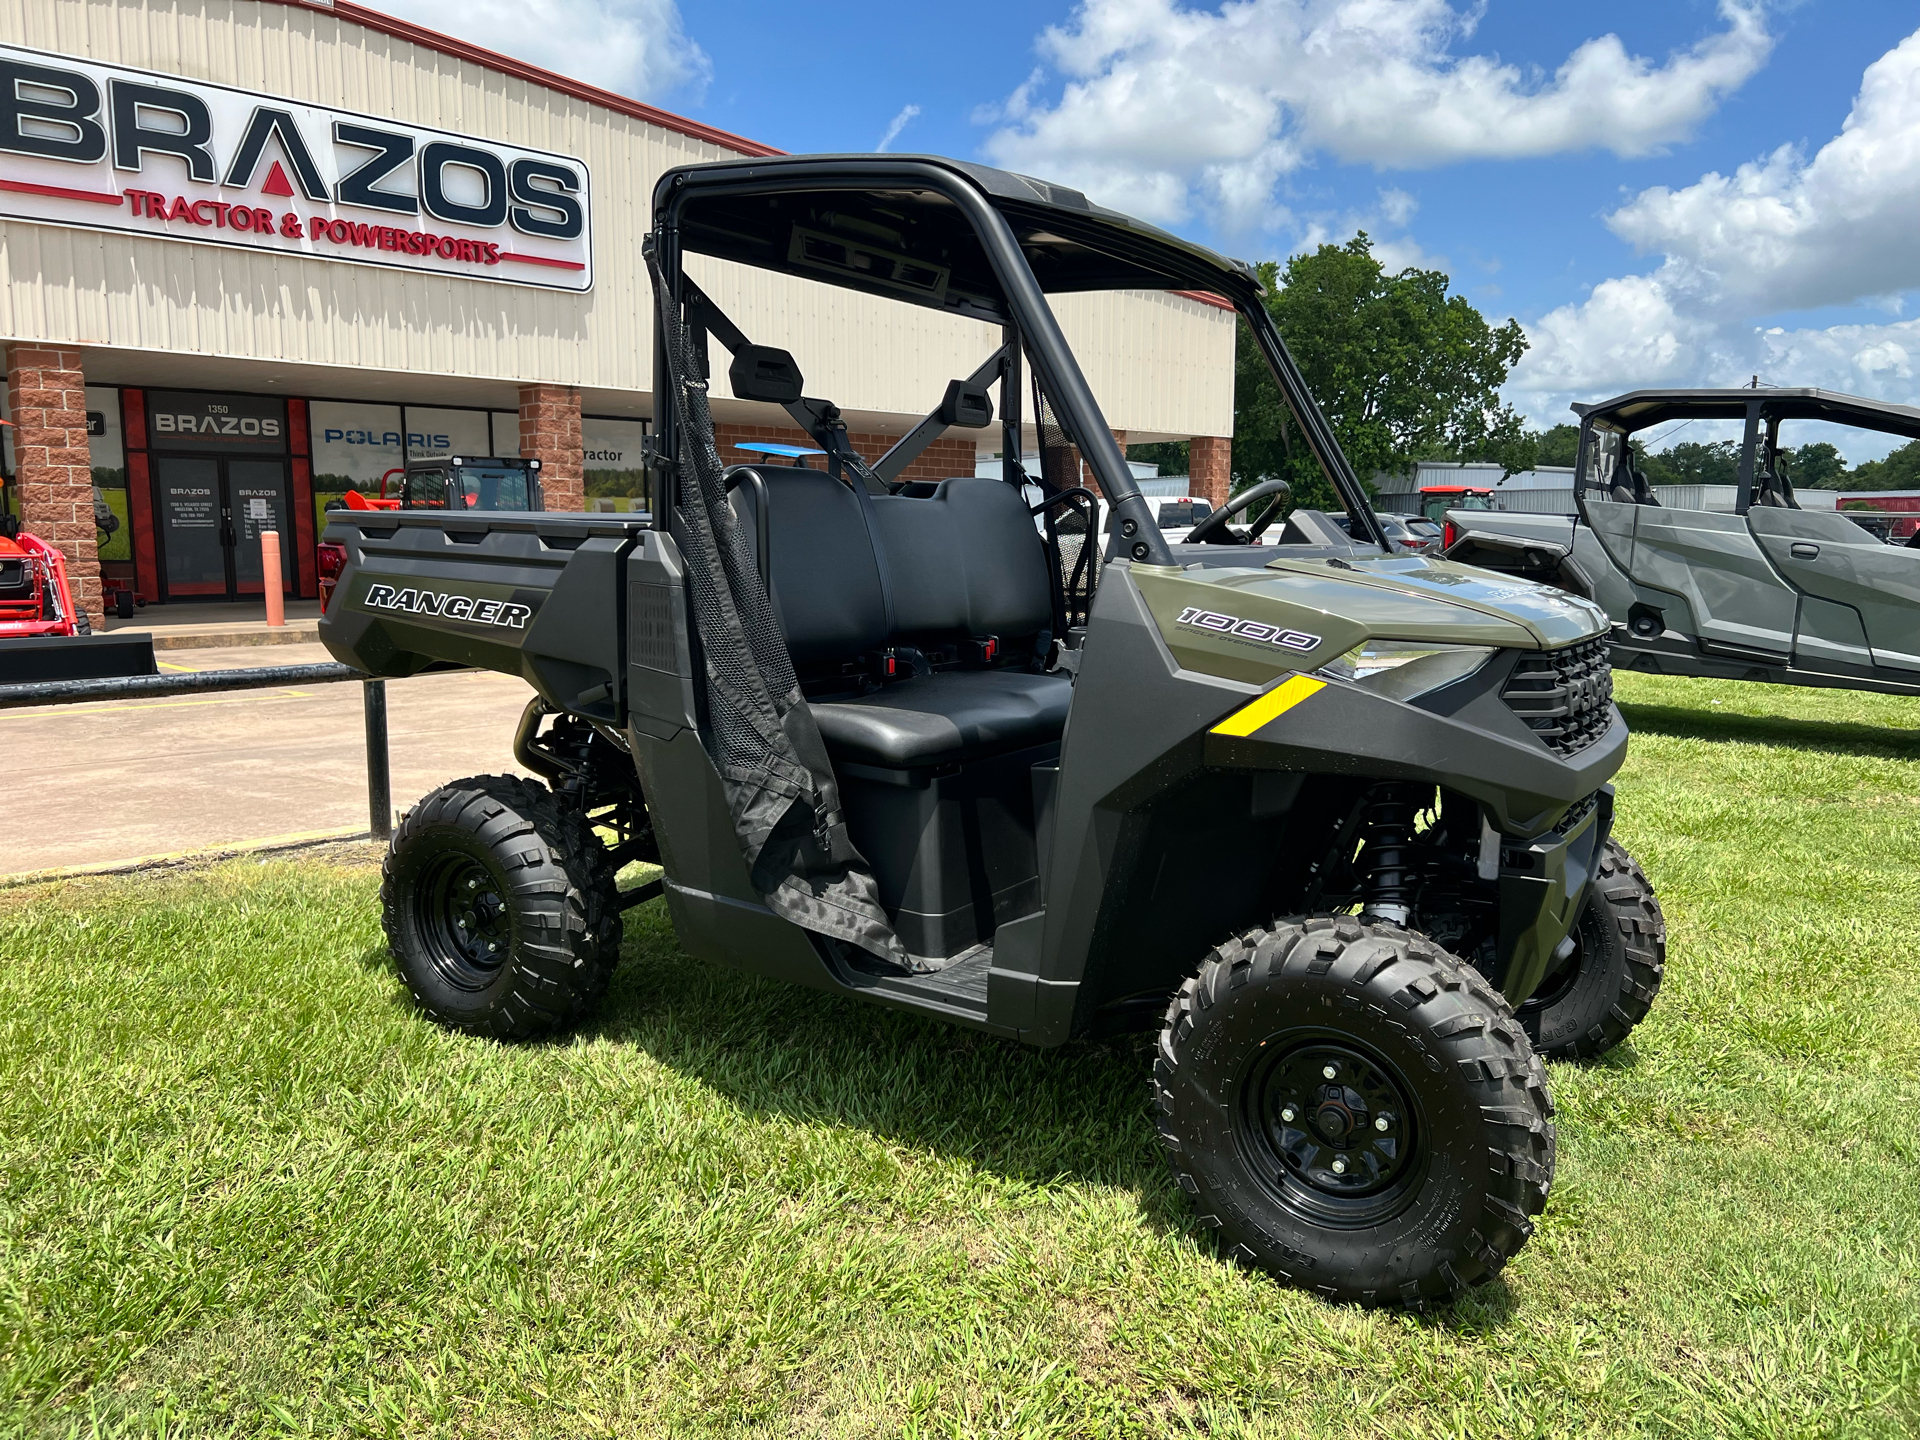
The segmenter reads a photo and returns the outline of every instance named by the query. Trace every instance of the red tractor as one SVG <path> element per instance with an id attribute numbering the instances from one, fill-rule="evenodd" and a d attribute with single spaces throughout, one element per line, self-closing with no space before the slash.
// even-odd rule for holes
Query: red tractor
<path id="1" fill-rule="evenodd" d="M 544 501 L 540 478 L 541 461 L 536 458 L 512 458 L 451 456 L 412 463 L 383 473 L 376 497 L 349 490 L 341 499 L 327 502 L 328 511 L 415 510 L 543 511 Z M 317 547 L 318 589 L 323 614 L 326 609 L 347 555 L 343 546 L 323 540 Z M 388 482 L 397 476 L 402 478 L 395 494 L 388 494 Z"/>
<path id="2" fill-rule="evenodd" d="M 88 614 L 74 603 L 66 575 L 65 560 L 61 551 L 20 528 L 18 517 L 0 514 L 0 638 L 88 635 L 91 631 Z"/>

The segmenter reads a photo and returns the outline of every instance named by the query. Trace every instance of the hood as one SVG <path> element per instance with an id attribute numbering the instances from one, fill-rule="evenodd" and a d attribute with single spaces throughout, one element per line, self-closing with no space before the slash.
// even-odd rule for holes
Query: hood
<path id="1" fill-rule="evenodd" d="M 1445 560 L 1417 555 L 1392 555 L 1336 561 L 1279 558 L 1269 562 L 1266 569 L 1319 577 L 1332 573 L 1351 584 L 1385 590 L 1401 595 L 1430 599 L 1519 622 L 1535 636 L 1532 648 L 1556 649 L 1607 633 L 1610 624 L 1603 610 L 1594 603 L 1554 587 Z M 1438 638 L 1397 635 L 1393 638 Z"/>
<path id="2" fill-rule="evenodd" d="M 1283 670 L 1313 671 L 1370 638 L 1531 650 L 1558 649 L 1607 632 L 1605 615 L 1586 601 L 1551 588 L 1448 562 L 1411 555 L 1371 558 L 1274 560 L 1259 568 L 1168 568 L 1134 565 L 1130 572 L 1170 648 L 1183 667 L 1260 684 Z"/>

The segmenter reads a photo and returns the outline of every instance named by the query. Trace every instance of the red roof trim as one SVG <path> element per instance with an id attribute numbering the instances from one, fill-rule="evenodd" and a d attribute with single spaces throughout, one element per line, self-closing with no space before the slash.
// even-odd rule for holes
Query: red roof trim
<path id="1" fill-rule="evenodd" d="M 1168 292 L 1183 298 L 1191 299 L 1216 308 L 1233 312 L 1236 308 L 1231 301 L 1210 292 L 1201 292 L 1182 290 Z"/>
<path id="2" fill-rule="evenodd" d="M 501 73 L 747 156 L 778 156 L 785 151 L 641 103 L 632 99 L 496 53 L 347 0 L 273 0 L 281 4 L 332 15 L 358 25 Z"/>

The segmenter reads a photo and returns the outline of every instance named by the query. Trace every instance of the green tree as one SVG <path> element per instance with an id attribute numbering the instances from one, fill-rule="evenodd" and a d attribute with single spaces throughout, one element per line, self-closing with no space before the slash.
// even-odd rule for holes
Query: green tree
<path id="1" fill-rule="evenodd" d="M 1813 442 L 1794 449 L 1782 450 L 1781 457 L 1786 463 L 1786 473 L 1795 487 L 1817 489 L 1843 489 L 1848 482 L 1846 461 L 1834 445 L 1824 442 Z"/>
<path id="2" fill-rule="evenodd" d="M 1190 474 L 1189 443 L 1185 441 L 1155 442 L 1130 445 L 1125 449 L 1128 460 L 1155 464 L 1163 475 L 1173 476 Z"/>
<path id="3" fill-rule="evenodd" d="M 1377 472 L 1403 472 L 1418 458 L 1495 459 L 1515 470 L 1529 467 L 1534 448 L 1518 416 L 1497 393 L 1528 343 L 1516 320 L 1495 329 L 1464 296 L 1447 294 L 1451 279 L 1443 272 L 1410 268 L 1388 276 L 1363 231 L 1343 246 L 1328 245 L 1290 259 L 1283 270 L 1271 261 L 1259 267 L 1268 291 L 1264 301 L 1356 473 L 1366 482 Z M 1241 325 L 1237 356 L 1233 478 L 1236 489 L 1276 475 L 1291 482 L 1295 505 L 1342 509 L 1283 403 L 1247 328 Z"/>
<path id="4" fill-rule="evenodd" d="M 1913 441 L 1893 451 L 1881 461 L 1869 461 L 1857 466 L 1842 486 L 1832 487 L 1867 491 L 1920 489 L 1920 441 Z"/>
<path id="5" fill-rule="evenodd" d="M 1537 466 L 1572 467 L 1576 463 L 1580 431 L 1577 425 L 1563 423 L 1552 427 L 1538 436 L 1536 459 Z"/>
<path id="6" fill-rule="evenodd" d="M 1713 442 L 1683 442 L 1660 452 L 1636 457 L 1650 482 L 1656 485 L 1683 485 L 1687 484 L 1730 485 L 1737 483 L 1741 444 L 1737 440 Z"/>

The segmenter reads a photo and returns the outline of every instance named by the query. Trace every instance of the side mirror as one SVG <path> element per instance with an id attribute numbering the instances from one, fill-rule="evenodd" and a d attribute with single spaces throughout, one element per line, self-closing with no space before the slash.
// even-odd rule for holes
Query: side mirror
<path id="1" fill-rule="evenodd" d="M 962 379 L 949 382 L 937 416 L 942 424 L 949 427 L 982 428 L 992 423 L 994 412 L 991 397 L 985 386 L 970 384 Z"/>
<path id="2" fill-rule="evenodd" d="M 779 404 L 795 402 L 801 398 L 803 379 L 796 362 L 789 352 L 769 346 L 745 345 L 735 355 L 728 372 L 733 394 L 740 399 Z"/>

